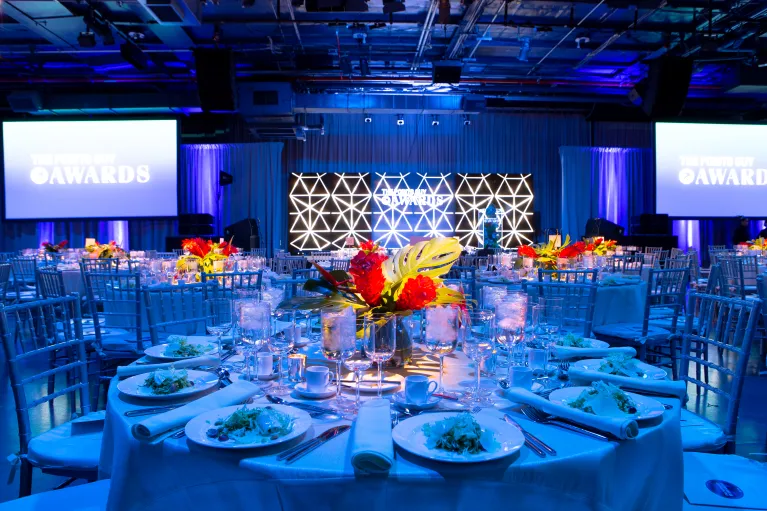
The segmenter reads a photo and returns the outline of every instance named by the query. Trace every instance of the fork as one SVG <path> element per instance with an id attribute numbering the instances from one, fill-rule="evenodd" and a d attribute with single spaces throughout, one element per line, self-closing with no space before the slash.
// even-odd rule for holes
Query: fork
<path id="1" fill-rule="evenodd" d="M 569 423 L 554 419 L 549 415 L 529 405 L 523 405 L 521 411 L 526 417 L 534 422 L 542 424 L 548 424 L 579 433 L 589 437 L 607 441 L 609 441 L 609 438 L 599 433 L 570 424 Z"/>

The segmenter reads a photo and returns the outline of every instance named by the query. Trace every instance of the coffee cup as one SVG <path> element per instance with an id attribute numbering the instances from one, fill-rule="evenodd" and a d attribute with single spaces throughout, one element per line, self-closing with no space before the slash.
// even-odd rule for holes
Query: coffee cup
<path id="1" fill-rule="evenodd" d="M 438 383 L 435 381 L 430 381 L 426 376 L 420 375 L 412 375 L 405 378 L 405 398 L 408 403 L 419 404 L 425 404 L 431 396 L 437 389 Z M 432 390 L 432 385 L 434 386 Z"/>
<path id="2" fill-rule="evenodd" d="M 511 366 L 509 374 L 509 386 L 521 388 L 528 390 L 532 389 L 533 376 L 533 372 L 531 368 L 526 366 Z"/>
<path id="3" fill-rule="evenodd" d="M 332 378 L 332 374 L 327 367 L 321 366 L 312 366 L 305 369 L 305 376 L 307 389 L 311 392 L 324 392 L 330 383 Z"/>

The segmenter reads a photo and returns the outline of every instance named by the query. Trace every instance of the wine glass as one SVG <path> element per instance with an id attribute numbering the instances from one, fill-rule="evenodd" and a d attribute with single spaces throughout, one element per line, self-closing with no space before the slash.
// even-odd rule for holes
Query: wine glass
<path id="1" fill-rule="evenodd" d="M 554 303 L 562 303 L 551 299 L 533 307 L 533 312 L 532 316 L 534 332 L 534 342 L 533 346 L 529 352 L 529 365 L 534 372 L 542 372 L 545 374 L 549 359 L 550 352 L 554 349 L 560 333 L 562 322 L 562 305 L 554 305 Z"/>
<path id="2" fill-rule="evenodd" d="M 291 393 L 291 387 L 282 384 L 282 369 L 283 357 L 293 348 L 297 335 L 296 315 L 294 311 L 286 310 L 276 310 L 274 313 L 274 334 L 270 337 L 269 348 L 272 352 L 278 356 L 278 367 L 277 374 L 278 378 L 276 384 L 270 388 L 270 394 L 277 395 L 285 395 Z"/>
<path id="3" fill-rule="evenodd" d="M 396 349 L 396 316 L 390 313 L 378 314 L 371 313 L 364 317 L 364 335 L 370 338 L 370 345 L 371 351 L 369 355 L 372 360 L 377 363 L 378 375 L 378 397 L 382 397 L 383 371 L 383 367 L 386 362 L 392 358 Z"/>
<path id="4" fill-rule="evenodd" d="M 455 351 L 458 340 L 459 318 L 459 309 L 455 306 L 428 306 L 424 311 L 424 342 L 428 350 L 436 354 L 439 358 L 440 363 L 439 382 L 437 392 L 442 393 L 446 393 L 443 385 L 444 363 L 444 356 Z"/>
<path id="5" fill-rule="evenodd" d="M 492 406 L 492 401 L 481 393 L 481 367 L 483 362 L 491 357 L 495 348 L 495 312 L 485 309 L 466 310 L 462 315 L 459 337 L 462 341 L 463 350 L 469 358 L 475 362 L 475 370 L 477 377 L 476 387 L 473 393 L 464 397 L 463 401 L 475 406 Z"/>
<path id="6" fill-rule="evenodd" d="M 361 373 L 371 368 L 373 361 L 369 355 L 373 350 L 373 344 L 374 338 L 365 334 L 363 329 L 363 335 L 355 339 L 355 353 L 350 357 L 344 360 L 344 364 L 346 368 L 354 373 L 355 379 L 355 399 L 354 406 L 357 411 L 361 407 L 360 399 L 360 387 Z"/>
<path id="7" fill-rule="evenodd" d="M 341 411 L 352 411 L 355 405 L 341 394 L 341 366 L 343 362 L 354 354 L 356 347 L 356 316 L 351 306 L 341 309 L 321 310 L 322 340 L 322 352 L 326 359 L 336 362 L 336 397 L 331 403 L 334 408 Z"/>
<path id="8" fill-rule="evenodd" d="M 232 303 L 230 299 L 222 298 L 217 298 L 213 299 L 209 299 L 205 301 L 206 326 L 206 332 L 210 335 L 216 335 L 218 348 L 219 358 L 223 358 L 222 336 L 227 333 L 232 329 L 233 322 L 232 313 Z"/>
<path id="9" fill-rule="evenodd" d="M 249 347 L 245 357 L 246 377 L 249 381 L 252 379 L 251 368 L 251 362 L 256 352 L 265 346 L 269 339 L 271 332 L 271 308 L 268 302 L 245 301 L 241 304 L 239 322 L 243 343 Z"/>
<path id="10" fill-rule="evenodd" d="M 519 366 L 524 364 L 524 346 L 523 342 L 525 332 L 528 298 L 527 294 L 518 292 L 514 292 L 509 294 L 496 304 L 495 308 L 496 314 L 498 333 L 497 339 L 502 346 L 505 346 L 509 355 L 509 373 L 512 365 Z"/>

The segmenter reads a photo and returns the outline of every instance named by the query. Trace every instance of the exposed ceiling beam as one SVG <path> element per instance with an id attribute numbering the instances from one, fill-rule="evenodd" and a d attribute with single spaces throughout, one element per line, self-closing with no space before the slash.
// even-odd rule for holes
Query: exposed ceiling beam
<path id="1" fill-rule="evenodd" d="M 425 48 L 431 36 L 431 30 L 437 13 L 440 0 L 430 0 L 429 6 L 417 46 L 411 69 L 413 71 L 417 71 L 420 66 L 422 56 Z"/>
<path id="2" fill-rule="evenodd" d="M 465 11 L 464 16 L 461 22 L 454 32 L 451 40 L 444 56 L 445 60 L 453 60 L 459 57 L 463 50 L 464 45 L 468 37 L 474 33 L 475 27 L 477 22 L 484 10 L 487 0 L 474 0 Z M 506 0 L 498 0 L 502 6 Z"/>
<path id="3" fill-rule="evenodd" d="M 39 37 L 47 41 L 52 45 L 64 49 L 74 49 L 78 48 L 77 37 L 80 31 L 86 29 L 81 17 L 70 17 L 52 19 L 41 21 L 36 20 L 21 9 L 8 0 L 0 2 L 0 13 L 8 16 L 13 19 Z M 78 24 L 81 28 L 75 32 L 72 30 L 74 24 Z M 50 0 L 56 4 L 60 3 L 56 0 Z"/>

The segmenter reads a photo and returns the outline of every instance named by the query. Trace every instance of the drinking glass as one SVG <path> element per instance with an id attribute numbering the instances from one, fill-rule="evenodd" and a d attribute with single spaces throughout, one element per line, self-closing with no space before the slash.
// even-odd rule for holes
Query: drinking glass
<path id="1" fill-rule="evenodd" d="M 349 358 L 355 353 L 356 345 L 356 316 L 351 306 L 341 309 L 321 310 L 322 340 L 322 352 L 326 359 L 336 362 L 336 398 L 330 403 L 333 407 L 341 411 L 352 411 L 355 405 L 341 394 L 341 368 L 343 361 Z"/>
<path id="2" fill-rule="evenodd" d="M 271 308 L 268 302 L 245 301 L 241 304 L 240 309 L 239 324 L 243 342 L 249 348 L 246 352 L 245 358 L 246 376 L 248 380 L 252 380 L 251 367 L 251 362 L 254 362 L 255 353 L 263 348 L 269 340 L 271 332 Z"/>
<path id="3" fill-rule="evenodd" d="M 507 349 L 509 360 L 509 374 L 512 365 L 517 366 L 524 365 L 524 338 L 526 322 L 528 298 L 526 293 L 515 292 L 509 294 L 497 303 L 495 307 L 498 331 L 497 338 L 500 344 Z"/>
<path id="4" fill-rule="evenodd" d="M 554 350 L 557 341 L 559 337 L 562 324 L 562 311 L 561 300 L 553 299 L 548 299 L 542 303 L 533 307 L 533 312 L 532 317 L 534 332 L 534 350 L 544 350 L 544 352 L 533 351 L 530 365 L 534 372 L 541 371 L 545 373 L 547 366 L 550 353 Z"/>
<path id="5" fill-rule="evenodd" d="M 283 357 L 293 348 L 297 335 L 297 329 L 295 312 L 290 310 L 275 310 L 273 326 L 275 333 L 270 337 L 269 348 L 272 353 L 276 354 L 278 358 L 277 381 L 275 385 L 270 388 L 270 394 L 277 395 L 285 395 L 291 393 L 291 387 L 282 384 L 282 377 Z"/>
<path id="6" fill-rule="evenodd" d="M 428 306 L 424 311 L 424 342 L 428 350 L 437 355 L 440 363 L 439 382 L 437 392 L 442 393 L 446 393 L 443 385 L 444 363 L 444 356 L 455 351 L 458 341 L 459 315 L 460 309 L 455 306 Z"/>
<path id="7" fill-rule="evenodd" d="M 355 351 L 352 356 L 344 360 L 344 364 L 348 370 L 352 371 L 355 377 L 355 399 L 354 406 L 357 411 L 361 407 L 360 399 L 360 387 L 361 373 L 371 368 L 373 361 L 368 354 L 373 353 L 374 338 L 366 335 L 363 329 L 363 335 L 355 340 Z"/>
<path id="8" fill-rule="evenodd" d="M 490 286 L 486 286 L 482 288 L 482 308 L 490 310 L 494 309 L 496 304 L 506 296 L 508 292 L 506 287 Z"/>
<path id="9" fill-rule="evenodd" d="M 463 401 L 475 406 L 489 406 L 493 405 L 488 397 L 484 396 L 481 391 L 481 367 L 483 362 L 493 355 L 495 347 L 495 312 L 485 309 L 466 310 L 461 316 L 461 325 L 459 331 L 459 337 L 462 342 L 463 350 L 469 358 L 475 362 L 475 370 L 477 377 L 476 387 L 473 393 L 464 397 Z"/>
<path id="10" fill-rule="evenodd" d="M 223 357 L 222 336 L 230 331 L 233 325 L 232 308 L 232 303 L 230 299 L 222 298 L 210 299 L 205 301 L 206 324 L 206 332 L 210 335 L 216 335 L 217 339 L 219 358 Z"/>
<path id="11" fill-rule="evenodd" d="M 383 367 L 386 362 L 392 358 L 396 349 L 396 316 L 390 313 L 376 314 L 371 314 L 365 315 L 363 325 L 364 335 L 370 338 L 369 342 L 371 350 L 368 356 L 377 364 L 378 374 L 378 397 L 382 397 L 383 371 Z"/>

